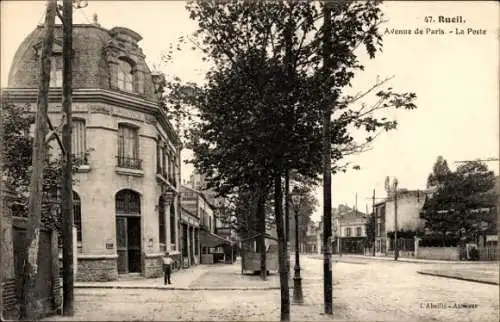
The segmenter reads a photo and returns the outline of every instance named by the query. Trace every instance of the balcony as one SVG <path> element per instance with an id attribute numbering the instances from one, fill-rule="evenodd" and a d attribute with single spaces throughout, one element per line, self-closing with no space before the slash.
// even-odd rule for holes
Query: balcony
<path id="1" fill-rule="evenodd" d="M 132 169 L 137 170 L 142 170 L 142 160 L 134 157 L 117 156 L 117 166 L 120 168 Z"/>
<path id="2" fill-rule="evenodd" d="M 116 172 L 120 174 L 135 176 L 143 176 L 144 174 L 142 170 L 142 160 L 137 158 L 120 156 L 117 156 L 117 163 Z"/>
<path id="3" fill-rule="evenodd" d="M 72 154 L 72 161 L 73 167 L 77 167 L 77 172 L 81 173 L 82 172 L 89 172 L 90 170 L 90 165 L 89 165 L 87 153 L 79 153 L 77 154 Z"/>

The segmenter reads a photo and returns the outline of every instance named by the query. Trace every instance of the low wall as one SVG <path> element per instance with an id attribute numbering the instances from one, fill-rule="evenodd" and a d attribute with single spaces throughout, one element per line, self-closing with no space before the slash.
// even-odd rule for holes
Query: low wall
<path id="1" fill-rule="evenodd" d="M 157 253 L 159 254 L 145 254 L 144 257 L 144 277 L 148 278 L 152 278 L 161 277 L 163 274 L 162 263 L 163 258 L 163 254 L 161 253 Z"/>
<path id="2" fill-rule="evenodd" d="M 457 247 L 419 247 L 415 258 L 421 259 L 444 260 L 459 261 L 459 252 Z"/>
<path id="3" fill-rule="evenodd" d="M 79 281 L 109 281 L 118 280 L 117 255 L 101 255 L 103 256 L 95 255 L 78 255 L 78 268 L 76 280 Z"/>

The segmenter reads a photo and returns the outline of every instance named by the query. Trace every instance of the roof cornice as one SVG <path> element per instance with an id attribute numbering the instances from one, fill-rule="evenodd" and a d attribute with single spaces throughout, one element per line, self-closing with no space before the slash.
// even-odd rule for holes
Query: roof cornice
<path id="1" fill-rule="evenodd" d="M 168 119 L 166 112 L 159 107 L 158 103 L 143 98 L 138 96 L 104 89 L 86 88 L 81 88 L 72 90 L 72 102 L 88 102 L 110 104 L 126 108 L 140 112 L 145 112 L 154 115 L 162 126 L 167 132 L 170 138 L 176 147 L 180 149 L 182 145 L 179 137 Z M 9 99 L 15 102 L 36 102 L 38 98 L 38 90 L 33 88 L 2 88 L 1 95 L 8 95 Z M 62 102 L 62 88 L 55 88 L 49 90 L 48 98 L 49 102 Z"/>

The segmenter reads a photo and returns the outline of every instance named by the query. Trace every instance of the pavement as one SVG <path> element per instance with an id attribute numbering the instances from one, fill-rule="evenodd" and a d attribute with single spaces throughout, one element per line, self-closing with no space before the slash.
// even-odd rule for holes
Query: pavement
<path id="1" fill-rule="evenodd" d="M 498 310 L 499 300 L 498 286 L 419 274 L 419 270 L 451 268 L 458 265 L 438 263 L 414 263 L 346 257 L 336 258 L 333 267 L 333 293 L 334 315 L 323 315 L 324 306 L 323 291 L 323 257 L 301 255 L 301 272 L 303 284 L 304 304 L 290 306 L 292 321 L 469 321 L 487 322 L 499 320 Z M 280 290 L 272 288 L 243 288 L 249 285 L 280 285 L 276 275 L 271 275 L 267 281 L 260 281 L 259 276 L 239 276 L 241 272 L 238 264 L 202 266 L 191 268 L 192 277 L 180 277 L 185 271 L 180 271 L 173 275 L 174 286 L 186 285 L 193 288 L 189 290 L 174 289 L 162 291 L 146 288 L 125 289 L 105 288 L 75 288 L 75 315 L 70 317 L 56 316 L 44 320 L 51 321 L 278 321 L 280 317 Z M 153 281 L 138 280 L 133 285 L 153 285 Z M 232 290 L 219 288 L 228 285 L 242 287 Z M 484 266 L 473 264 L 459 267 L 480 268 Z M 161 284 L 161 279 L 152 279 Z M 289 292 L 292 300 L 293 290 Z"/>
<path id="2" fill-rule="evenodd" d="M 279 277 L 278 273 L 270 274 L 264 282 L 259 275 L 241 275 L 241 263 L 238 259 L 234 264 L 225 264 L 199 265 L 173 272 L 171 276 L 171 284 L 164 285 L 163 277 L 157 278 L 149 278 L 130 276 L 121 276 L 117 281 L 97 282 L 75 282 L 75 288 L 106 289 L 143 289 L 166 290 L 225 290 L 253 290 L 280 289 Z M 291 278 L 288 285 L 293 286 Z"/>
<path id="3" fill-rule="evenodd" d="M 398 258 L 397 262 L 421 264 L 426 265 L 417 271 L 417 273 L 439 277 L 455 279 L 486 284 L 499 285 L 500 277 L 498 263 L 494 261 L 450 261 L 434 260 L 407 258 Z M 392 257 L 353 255 L 352 254 L 339 256 L 337 255 L 333 256 L 333 260 L 337 262 L 366 264 L 370 261 L 383 261 L 396 262 Z M 318 259 L 323 259 L 322 255 L 315 254 L 308 256 Z"/>
<path id="4" fill-rule="evenodd" d="M 473 266 L 459 265 L 455 265 L 439 267 L 434 269 L 423 269 L 418 271 L 418 273 L 428 275 L 462 280 L 486 284 L 499 285 L 499 269 L 497 263 L 494 263 L 490 265 L 477 265 Z"/>
<path id="5" fill-rule="evenodd" d="M 422 259 L 403 257 L 399 257 L 397 261 L 402 262 L 408 263 L 429 264 L 465 264 L 467 265 L 480 264 L 478 265 L 494 263 L 491 261 L 458 261 L 440 260 Z M 394 257 L 390 256 L 370 256 L 354 254 L 347 254 L 340 256 L 336 255 L 332 255 L 333 259 L 339 261 L 351 261 L 357 259 L 365 260 L 386 261 L 394 261 Z M 323 254 L 308 254 L 308 256 L 319 259 L 323 258 Z"/>

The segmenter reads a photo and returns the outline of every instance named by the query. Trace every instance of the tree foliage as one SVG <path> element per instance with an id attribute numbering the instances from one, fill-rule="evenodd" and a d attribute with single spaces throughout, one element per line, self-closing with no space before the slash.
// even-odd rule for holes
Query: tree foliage
<path id="1" fill-rule="evenodd" d="M 3 98 L 2 111 L 2 119 L 4 130 L 4 162 L 2 172 L 3 180 L 5 187 L 16 194 L 17 200 L 13 206 L 15 215 L 25 217 L 28 215 L 28 205 L 31 181 L 32 161 L 33 138 L 30 134 L 31 128 L 35 121 L 35 114 L 30 111 L 29 105 L 18 105 L 10 103 L 7 98 Z M 48 143 L 46 144 L 47 150 L 46 163 L 43 175 L 42 206 L 42 214 L 41 219 L 44 226 L 51 229 L 62 230 L 62 219 L 60 215 L 60 200 L 58 196 L 62 172 L 62 159 L 54 155 L 61 153 L 59 150 Z M 77 165 L 79 160 L 74 159 L 73 163 L 74 165 L 73 172 L 77 172 Z"/>
<path id="2" fill-rule="evenodd" d="M 364 69 L 358 58 L 358 48 L 364 48 L 370 58 L 374 58 L 383 43 L 378 28 L 384 19 L 378 1 L 359 2 L 355 1 L 327 2 L 332 11 L 330 56 L 326 58 L 323 49 L 322 3 L 305 1 L 234 1 L 192 1 L 187 6 L 190 17 L 198 23 L 198 29 L 194 35 L 181 39 L 185 43 L 189 42 L 204 53 L 204 58 L 212 64 L 212 68 L 206 75 L 206 83 L 202 86 L 191 86 L 189 91 L 175 80 L 168 83 L 169 95 L 165 108 L 171 113 L 183 114 L 179 111 L 184 104 L 194 107 L 199 121 L 189 133 L 195 157 L 192 161 L 197 169 L 206 175 L 210 186 L 223 195 L 248 191 L 260 191 L 259 197 L 274 191 L 274 208 L 279 238 L 282 238 L 282 177 L 286 171 L 293 170 L 306 177 L 317 178 L 322 171 L 322 128 L 324 111 L 331 108 L 334 112 L 330 141 L 333 172 L 345 170 L 340 161 L 347 155 L 365 150 L 380 132 L 395 129 L 397 122 L 380 116 L 376 113 L 394 108 L 414 109 L 415 93 L 397 93 L 390 87 L 384 88 L 388 80 L 377 81 L 375 85 L 364 92 L 349 96 L 345 91 L 357 72 Z M 358 129 L 366 134 L 362 140 L 356 140 L 353 129 Z M 335 63 L 327 70 L 322 66 L 325 59 Z M 374 104 L 364 104 L 364 99 L 373 94 Z"/>
<path id="3" fill-rule="evenodd" d="M 431 196 L 426 199 L 421 215 L 426 221 L 426 228 L 436 232 L 441 232 L 444 237 L 447 233 L 471 235 L 479 230 L 481 221 L 488 223 L 488 230 L 494 230 L 496 225 L 496 209 L 497 193 L 495 189 L 495 177 L 493 172 L 483 163 L 479 161 L 473 161 L 465 163 L 457 167 L 456 171 L 451 171 L 447 168 L 445 159 L 439 158 L 434 166 L 433 173 L 429 176 L 437 185 Z"/>

